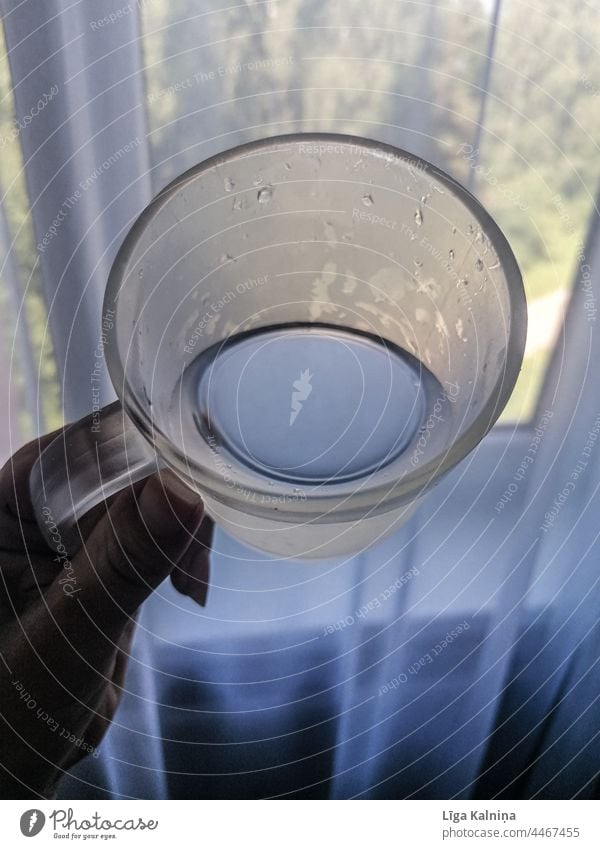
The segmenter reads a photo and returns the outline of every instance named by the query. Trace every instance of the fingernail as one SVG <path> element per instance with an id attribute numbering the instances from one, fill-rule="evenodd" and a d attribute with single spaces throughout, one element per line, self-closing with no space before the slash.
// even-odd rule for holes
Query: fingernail
<path id="1" fill-rule="evenodd" d="M 195 577 L 182 571 L 180 567 L 171 574 L 171 581 L 176 590 L 180 593 L 191 598 L 201 606 L 205 607 L 208 593 L 208 583 L 201 579 Z"/>
<path id="2" fill-rule="evenodd" d="M 189 576 L 186 582 L 185 593 L 203 608 L 206 604 L 208 591 L 208 585 L 205 581 Z"/>
<path id="3" fill-rule="evenodd" d="M 173 582 L 177 590 L 190 597 L 201 606 L 205 606 L 207 600 L 209 580 L 209 553 L 204 546 L 197 543 L 192 543 L 179 563 L 179 568 L 172 576 Z"/>

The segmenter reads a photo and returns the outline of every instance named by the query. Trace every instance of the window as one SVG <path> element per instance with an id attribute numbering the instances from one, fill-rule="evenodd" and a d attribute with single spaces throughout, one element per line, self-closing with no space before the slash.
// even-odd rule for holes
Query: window
<path id="1" fill-rule="evenodd" d="M 349 132 L 375 137 L 422 155 L 471 187 L 507 235 L 522 269 L 529 303 L 529 337 L 523 372 L 501 422 L 525 421 L 531 417 L 551 353 L 557 343 L 571 285 L 580 281 L 585 260 L 580 258 L 600 166 L 596 148 L 600 134 L 600 76 L 594 71 L 600 24 L 591 5 L 551 2 L 535 5 L 506 0 L 499 8 L 497 35 L 490 46 L 495 7 L 491 0 L 457 0 L 443 4 L 380 0 L 367 4 L 294 0 L 283 2 L 248 2 L 231 7 L 218 0 L 199 8 L 187 0 L 166 4 L 148 1 L 142 5 L 150 140 L 157 191 L 181 171 L 213 153 L 258 136 L 302 130 Z M 489 90 L 482 90 L 491 51 Z M 481 132 L 476 131 L 480 114 L 484 117 Z"/>
<path id="2" fill-rule="evenodd" d="M 552 350 L 561 342 L 561 328 L 572 285 L 586 286 L 585 236 L 598 180 L 600 124 L 600 82 L 594 45 L 600 35 L 598 16 L 589 4 L 566 4 L 553 0 L 535 6 L 513 0 L 450 0 L 446 3 L 374 0 L 370 4 L 314 0 L 276 0 L 235 4 L 212 0 L 199 8 L 188 0 L 139 0 L 133 11 L 141 16 L 148 133 L 154 191 L 158 191 L 179 173 L 215 153 L 260 136 L 304 130 L 345 132 L 374 137 L 424 156 L 473 189 L 508 237 L 523 271 L 529 306 L 529 336 L 523 371 L 501 422 L 527 421 L 531 418 Z M 3 167 L 0 179 L 6 228 L 2 255 L 3 382 L 12 384 L 11 429 L 14 444 L 61 422 L 59 392 L 33 234 L 20 141 L 28 126 L 15 124 L 8 58 L 2 45 L 0 65 L 4 94 L 0 108 Z M 583 322 L 595 322 L 595 307 L 590 301 Z"/>

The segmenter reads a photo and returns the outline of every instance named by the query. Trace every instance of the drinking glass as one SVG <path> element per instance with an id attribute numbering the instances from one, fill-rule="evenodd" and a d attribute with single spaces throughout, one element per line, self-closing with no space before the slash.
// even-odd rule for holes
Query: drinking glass
<path id="1" fill-rule="evenodd" d="M 500 415 L 513 389 L 522 362 L 526 333 L 526 305 L 520 271 L 505 237 L 476 199 L 451 177 L 416 156 L 372 140 L 332 134 L 300 134 L 258 140 L 209 159 L 179 177 L 153 200 L 128 233 L 111 270 L 104 300 L 103 351 L 118 401 L 66 429 L 42 454 L 30 477 L 33 501 L 50 543 L 78 546 L 77 519 L 99 501 L 160 467 L 168 467 L 203 497 L 208 512 L 222 528 L 250 546 L 279 557 L 311 559 L 352 554 L 381 540 L 403 524 L 425 493 L 476 446 Z"/>

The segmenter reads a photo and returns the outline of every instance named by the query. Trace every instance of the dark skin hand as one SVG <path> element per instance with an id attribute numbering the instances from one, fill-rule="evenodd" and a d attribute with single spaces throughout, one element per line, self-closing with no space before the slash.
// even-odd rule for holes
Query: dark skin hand
<path id="1" fill-rule="evenodd" d="M 208 585 L 209 557 L 213 524 L 203 513 L 202 500 L 167 470 L 134 484 L 89 512 L 78 522 L 83 545 L 71 559 L 66 581 L 65 565 L 46 544 L 36 524 L 28 488 L 29 472 L 41 449 L 57 434 L 52 434 L 23 446 L 0 471 L 0 798 L 53 798 L 64 772 L 97 748 L 114 716 L 121 695 L 138 607 L 168 575 L 176 589 L 205 605 Z"/>

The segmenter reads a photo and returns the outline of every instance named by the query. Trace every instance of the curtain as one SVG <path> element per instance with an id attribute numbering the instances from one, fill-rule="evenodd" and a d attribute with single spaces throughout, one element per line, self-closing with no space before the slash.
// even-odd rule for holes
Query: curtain
<path id="1" fill-rule="evenodd" d="M 2 2 L 16 113 L 24 116 L 46 88 L 59 91 L 20 139 L 41 271 L 67 420 L 89 411 L 94 342 L 100 331 L 102 293 L 110 264 L 128 228 L 154 192 L 196 162 L 251 138 L 293 131 L 351 132 L 380 139 L 424 156 L 473 188 L 505 230 L 525 271 L 532 328 L 522 382 L 504 422 L 438 487 L 399 534 L 355 558 L 310 565 L 272 560 L 216 533 L 208 607 L 202 610 L 163 584 L 141 612 L 122 705 L 97 758 L 87 758 L 61 785 L 62 798 L 316 797 L 321 798 L 493 798 L 597 796 L 599 752 L 597 573 L 600 401 L 594 367 L 600 355 L 593 317 L 599 283 L 599 225 L 596 199 L 598 123 L 590 108 L 597 82 L 584 73 L 593 58 L 583 11 L 570 29 L 553 4 L 531 11 L 541 45 L 520 32 L 518 4 L 393 2 L 249 2 L 235 5 L 109 1 L 100 9 L 53 0 L 45 5 L 43 22 L 33 3 Z M 101 399 L 114 397 L 105 377 Z"/>

